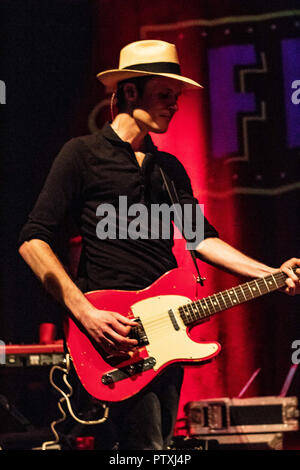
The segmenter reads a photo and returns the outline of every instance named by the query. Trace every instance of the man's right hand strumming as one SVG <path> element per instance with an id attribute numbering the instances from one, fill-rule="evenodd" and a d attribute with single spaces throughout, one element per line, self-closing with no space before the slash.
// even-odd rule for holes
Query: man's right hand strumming
<path id="1" fill-rule="evenodd" d="M 86 310 L 79 318 L 80 321 L 89 335 L 103 348 L 103 350 L 110 354 L 128 353 L 128 351 L 133 350 L 137 345 L 137 340 L 128 338 L 131 327 L 136 327 L 136 322 L 133 321 L 116 312 L 101 310 L 91 306 L 91 308 Z"/>
<path id="2" fill-rule="evenodd" d="M 135 322 L 130 320 L 116 312 L 105 311 L 96 309 L 87 299 L 69 276 L 64 267 L 49 245 L 43 241 L 38 239 L 34 239 L 23 243 L 19 250 L 20 254 L 44 285 L 47 290 L 61 303 L 66 307 L 83 326 L 87 332 L 107 353 L 116 354 L 127 352 L 137 346 L 137 341 L 127 337 L 132 326 L 136 326 Z"/>

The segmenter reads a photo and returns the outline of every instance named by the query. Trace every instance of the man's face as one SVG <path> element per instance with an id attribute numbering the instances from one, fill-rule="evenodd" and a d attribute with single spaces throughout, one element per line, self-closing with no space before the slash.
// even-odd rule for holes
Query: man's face
<path id="1" fill-rule="evenodd" d="M 178 110 L 177 102 L 178 98 L 181 93 L 181 84 L 174 80 L 163 77 L 154 77 L 146 82 L 143 95 L 139 100 L 137 105 L 133 112 L 133 117 L 141 128 L 146 128 L 148 132 L 163 133 L 167 131 L 170 122 L 174 114 Z"/>

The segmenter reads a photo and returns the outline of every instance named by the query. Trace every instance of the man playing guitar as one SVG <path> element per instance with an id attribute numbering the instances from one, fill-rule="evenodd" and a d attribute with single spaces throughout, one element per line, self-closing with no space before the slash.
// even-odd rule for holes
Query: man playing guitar
<path id="1" fill-rule="evenodd" d="M 130 44 L 121 50 L 119 69 L 101 72 L 97 77 L 109 90 L 116 92 L 118 114 L 96 134 L 73 139 L 65 145 L 54 162 L 43 189 L 20 236 L 20 254 L 50 293 L 62 303 L 91 339 L 108 355 L 112 357 L 124 354 L 134 354 L 139 341 L 130 334 L 137 321 L 116 311 L 96 308 L 84 293 L 91 291 L 107 289 L 135 291 L 145 289 L 166 272 L 176 268 L 176 261 L 172 253 L 173 241 L 171 228 L 170 239 L 142 237 L 138 239 L 123 236 L 107 238 L 99 236 L 99 208 L 104 203 L 116 208 L 120 196 L 126 196 L 128 205 L 143 204 L 147 206 L 168 202 L 168 195 L 160 171 L 160 167 L 175 184 L 181 205 L 196 206 L 188 176 L 179 161 L 173 156 L 160 151 L 154 145 L 148 133 L 165 133 L 178 106 L 178 97 L 187 89 L 200 89 L 201 85 L 181 75 L 175 46 L 164 41 L 146 40 Z M 175 423 L 182 379 L 182 368 L 177 366 L 166 370 L 151 384 L 129 400 L 113 405 L 111 418 L 118 430 L 119 449 L 165 449 L 169 445 Z M 284 291 L 291 296 L 300 292 L 299 280 L 294 267 L 300 266 L 300 259 L 293 258 L 287 261 L 277 270 L 247 256 L 220 239 L 214 227 L 204 218 L 204 237 L 196 246 L 197 257 L 202 260 L 226 271 L 251 278 L 259 278 L 282 271 L 286 276 Z M 55 253 L 55 238 L 67 214 L 71 214 L 79 227 L 82 238 L 82 252 L 77 279 L 73 281 Z M 117 215 L 117 228 L 123 222 Z"/>

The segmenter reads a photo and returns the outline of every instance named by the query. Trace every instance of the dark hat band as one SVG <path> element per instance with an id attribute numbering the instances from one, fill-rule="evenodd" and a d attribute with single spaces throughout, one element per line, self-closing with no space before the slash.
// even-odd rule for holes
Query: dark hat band
<path id="1" fill-rule="evenodd" d="M 168 73 L 180 75 L 180 68 L 179 64 L 171 62 L 157 62 L 155 63 L 151 63 L 137 64 L 129 66 L 124 67 L 125 70 L 134 70 L 147 72 L 158 73 Z"/>

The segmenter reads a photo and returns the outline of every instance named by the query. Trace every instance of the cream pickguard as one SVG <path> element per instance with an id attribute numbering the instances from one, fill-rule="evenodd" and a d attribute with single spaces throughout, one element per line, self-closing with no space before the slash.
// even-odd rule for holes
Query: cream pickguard
<path id="1" fill-rule="evenodd" d="M 149 298 L 136 303 L 131 308 L 135 317 L 139 317 L 142 322 L 149 343 L 146 347 L 148 354 L 156 359 L 156 364 L 152 369 L 157 370 L 164 364 L 174 360 L 199 359 L 210 356 L 217 352 L 219 346 L 215 343 L 195 343 L 186 333 L 187 328 L 179 314 L 178 307 L 191 302 L 187 297 L 175 295 L 162 295 L 155 297 Z M 172 305 L 172 311 L 179 329 L 175 329 L 169 313 L 170 307 Z"/>

